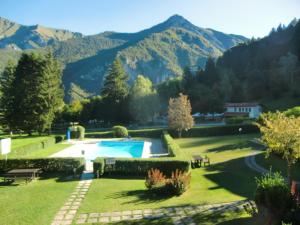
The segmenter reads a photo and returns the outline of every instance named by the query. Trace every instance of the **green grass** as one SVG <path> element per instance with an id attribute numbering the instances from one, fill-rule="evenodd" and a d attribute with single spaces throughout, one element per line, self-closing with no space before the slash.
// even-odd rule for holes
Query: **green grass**
<path id="1" fill-rule="evenodd" d="M 70 144 L 65 144 L 59 143 L 57 144 L 56 144 L 47 148 L 39 150 L 40 151 L 35 151 L 26 156 L 26 158 L 43 158 L 51 156 L 51 155 L 63 150 L 64 149 L 72 145 Z"/>
<path id="2" fill-rule="evenodd" d="M 176 141 L 189 156 L 196 154 L 207 155 L 211 160 L 212 165 L 209 167 L 193 169 L 192 173 L 191 188 L 181 196 L 168 198 L 160 198 L 147 192 L 142 178 L 115 177 L 111 178 L 108 177 L 94 180 L 88 193 L 79 210 L 80 213 L 93 212 L 100 212 L 124 210 L 135 209 L 156 208 L 179 205 L 189 205 L 219 203 L 252 198 L 255 187 L 254 177 L 259 175 L 251 170 L 245 164 L 244 157 L 254 151 L 247 141 L 258 135 L 243 135 L 241 136 L 226 136 L 198 138 L 189 138 L 177 139 Z"/>
<path id="3" fill-rule="evenodd" d="M 68 181 L 58 178 L 44 177 L 46 178 L 34 181 L 27 184 L 21 183 L 15 186 L 14 184 L 7 186 L 0 182 L 0 212 L 1 224 L 8 225 L 15 225 L 13 224 L 23 225 L 32 224 L 30 225 L 50 224 L 56 214 L 63 205 L 75 188 L 77 181 Z"/>
<path id="4" fill-rule="evenodd" d="M 284 176 L 287 176 L 287 168 L 286 161 L 284 160 L 280 157 L 276 155 L 272 154 L 267 158 L 264 156 L 266 156 L 265 153 L 263 153 L 256 156 L 256 162 L 261 166 L 267 169 L 269 169 L 271 168 L 273 172 L 277 172 L 275 171 L 282 172 L 280 173 Z M 300 162 L 297 162 L 292 168 L 292 179 L 299 181 L 300 181 Z"/>
<path id="5" fill-rule="evenodd" d="M 8 158 L 12 159 L 15 158 L 38 158 L 47 157 L 70 146 L 71 145 L 65 144 L 63 144 L 59 143 L 44 149 L 37 149 L 24 155 L 19 152 L 13 151 L 16 149 L 22 146 L 29 145 L 27 144 L 39 143 L 47 139 L 52 136 L 29 136 L 25 135 L 17 136 L 16 135 L 12 137 L 12 144 L 11 153 L 8 154 Z M 0 155 L 0 159 L 4 159 L 5 157 L 4 155 Z M 6 135 L 2 135 L 0 138 L 9 137 Z M 51 137 L 55 137 L 54 135 Z"/>

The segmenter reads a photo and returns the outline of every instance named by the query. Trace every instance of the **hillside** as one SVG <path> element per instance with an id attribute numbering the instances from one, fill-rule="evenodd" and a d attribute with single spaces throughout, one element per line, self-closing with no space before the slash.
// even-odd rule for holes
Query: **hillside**
<path id="1" fill-rule="evenodd" d="M 116 57 L 120 57 L 123 63 L 125 69 L 130 76 L 131 83 L 139 73 L 148 77 L 155 83 L 159 83 L 170 77 L 174 77 L 182 75 L 184 66 L 194 66 L 203 68 L 208 57 L 217 57 L 221 56 L 223 52 L 232 47 L 247 40 L 247 38 L 238 35 L 226 34 L 211 29 L 201 28 L 194 25 L 179 15 L 174 15 L 164 22 L 142 31 L 135 33 L 126 33 L 106 32 L 94 35 L 86 36 L 76 33 L 37 26 L 22 26 L 14 23 L 10 23 L 6 21 L 6 25 L 1 25 L 0 31 L 3 33 L 0 39 L 0 48 L 30 49 L 36 49 L 47 46 L 52 48 L 56 57 L 65 64 L 63 79 L 67 101 L 84 96 L 99 94 L 102 85 L 103 79 L 109 66 Z M 75 89 L 77 93 L 72 93 Z"/>
<path id="2" fill-rule="evenodd" d="M 17 50 L 32 49 L 43 47 L 50 45 L 58 41 L 64 41 L 73 38 L 82 37 L 82 34 L 60 29 L 55 29 L 44 27 L 40 25 L 27 26 L 21 25 L 16 23 L 0 17 L 0 48 L 8 48 Z"/>

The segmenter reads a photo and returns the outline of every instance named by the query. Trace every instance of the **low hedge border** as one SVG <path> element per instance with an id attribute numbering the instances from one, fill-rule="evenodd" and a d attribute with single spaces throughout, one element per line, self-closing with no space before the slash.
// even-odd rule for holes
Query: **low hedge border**
<path id="1" fill-rule="evenodd" d="M 85 162 L 83 158 L 40 158 L 38 159 L 16 159 L 0 160 L 0 172 L 2 173 L 9 170 L 13 169 L 30 168 L 40 168 L 45 172 L 63 172 L 68 174 L 72 174 L 75 172 L 76 174 L 80 174 L 83 172 L 84 168 L 84 162 Z"/>
<path id="2" fill-rule="evenodd" d="M 33 152 L 38 151 L 42 149 L 44 149 L 54 145 L 64 140 L 66 138 L 62 135 L 57 135 L 59 136 L 51 137 L 45 137 L 45 139 L 39 142 L 31 143 L 21 146 L 12 149 L 12 151 L 13 153 L 19 156 L 25 156 Z"/>
<path id="3" fill-rule="evenodd" d="M 238 125 L 234 124 L 232 125 L 217 126 L 205 127 L 195 127 L 187 131 L 182 131 L 182 137 L 194 137 L 217 136 L 221 136 L 239 134 L 243 134 L 256 133 L 260 131 L 257 126 L 250 124 L 242 124 Z M 128 130 L 130 136 L 133 137 L 159 138 L 161 138 L 162 132 L 166 130 L 168 131 L 170 135 L 175 137 L 177 136 L 177 132 L 173 130 L 160 128 L 152 129 L 130 130 Z M 113 131 L 103 131 L 101 132 L 90 132 L 86 134 L 86 137 L 91 138 L 113 138 Z M 239 132 L 239 128 L 243 128 L 241 132 Z"/>
<path id="4" fill-rule="evenodd" d="M 125 175 L 146 176 L 148 171 L 152 168 L 158 169 L 168 176 L 177 169 L 184 172 L 188 172 L 190 168 L 190 162 L 185 155 L 180 149 L 180 148 L 167 131 L 163 131 L 162 138 L 163 143 L 170 153 L 170 157 L 150 158 L 131 159 L 117 158 L 113 170 L 109 170 L 109 169 L 105 167 L 105 158 L 97 158 L 93 163 L 93 169 L 95 177 L 97 177 L 106 173 L 114 174 L 119 175 Z"/>

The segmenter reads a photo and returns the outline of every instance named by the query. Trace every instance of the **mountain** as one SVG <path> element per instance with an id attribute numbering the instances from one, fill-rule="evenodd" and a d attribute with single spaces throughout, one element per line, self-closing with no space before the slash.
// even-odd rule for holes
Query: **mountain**
<path id="1" fill-rule="evenodd" d="M 76 33 L 65 30 L 59 29 L 55 29 L 44 27 L 40 25 L 27 26 L 21 25 L 16 23 L 0 17 L 0 48 L 11 48 L 16 50 L 33 49 L 47 46 L 52 44 L 58 41 L 64 41 L 73 38 L 82 37 L 83 35 L 79 33 Z"/>
<path id="2" fill-rule="evenodd" d="M 135 33 L 126 33 L 106 32 L 94 35 L 86 36 L 80 34 L 64 31 L 66 35 L 58 35 L 64 32 L 58 30 L 33 26 L 22 28 L 28 31 L 24 32 L 19 31 L 22 26 L 13 23 L 4 25 L 0 24 L 0 32 L 7 33 L 8 37 L 0 38 L 0 48 L 11 46 L 16 46 L 20 49 L 34 49 L 46 46 L 53 48 L 54 53 L 57 58 L 64 63 L 65 67 L 63 77 L 63 82 L 65 86 L 66 96 L 67 101 L 101 93 L 100 89 L 107 70 L 109 66 L 117 56 L 122 60 L 125 69 L 130 76 L 130 82 L 132 82 L 138 74 L 142 74 L 150 78 L 155 84 L 163 81 L 170 77 L 175 77 L 181 75 L 185 66 L 194 66 L 203 68 L 208 57 L 218 57 L 222 55 L 224 51 L 247 40 L 248 39 L 240 35 L 226 34 L 210 29 L 197 27 L 181 16 L 175 15 L 164 22 L 145 30 Z M 29 38 L 28 33 L 38 36 L 39 41 L 43 37 L 44 42 L 35 41 Z M 45 33 L 49 34 L 46 40 Z M 45 29 L 49 32 L 41 32 Z M 30 45 L 31 41 L 35 43 Z"/>

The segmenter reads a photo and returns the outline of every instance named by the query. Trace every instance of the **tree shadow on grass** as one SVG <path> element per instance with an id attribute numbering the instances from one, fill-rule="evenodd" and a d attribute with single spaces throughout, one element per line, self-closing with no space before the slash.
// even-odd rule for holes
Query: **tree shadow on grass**
<path id="1" fill-rule="evenodd" d="M 219 147 L 213 148 L 206 150 L 206 152 L 219 152 L 233 150 L 239 149 L 248 148 L 254 147 L 253 144 L 252 144 L 248 141 L 243 141 L 245 142 L 241 142 L 234 144 L 224 145 Z"/>
<path id="2" fill-rule="evenodd" d="M 145 189 L 146 190 L 137 190 L 125 191 L 117 192 L 108 196 L 107 195 L 107 199 L 118 199 L 122 198 L 126 199 L 129 197 L 133 197 L 136 198 L 123 203 L 124 204 L 137 204 L 135 205 L 141 204 L 154 203 L 158 203 L 173 197 L 174 196 L 163 194 L 156 194 L 150 191 Z"/>
<path id="3" fill-rule="evenodd" d="M 123 221 L 114 223 L 110 223 L 110 224 L 115 225 L 172 225 L 174 224 L 171 219 L 172 218 L 163 218 L 159 219 L 145 219 L 134 221 Z"/>
<path id="4" fill-rule="evenodd" d="M 222 188 L 227 190 L 234 194 L 238 195 L 243 197 L 252 199 L 254 191 L 256 187 L 255 181 L 255 177 L 260 175 L 258 173 L 251 170 L 245 163 L 245 157 L 240 157 L 220 163 L 214 164 L 210 166 L 205 168 L 209 173 L 203 174 L 206 178 L 214 182 L 216 186 L 209 189 L 213 190 Z"/>

